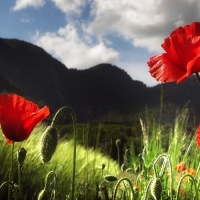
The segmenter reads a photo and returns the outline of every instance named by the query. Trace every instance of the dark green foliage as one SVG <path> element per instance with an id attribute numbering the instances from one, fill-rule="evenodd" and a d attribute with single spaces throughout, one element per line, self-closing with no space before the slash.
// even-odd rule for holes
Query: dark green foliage
<path id="1" fill-rule="evenodd" d="M 13 93 L 21 95 L 23 95 L 23 92 L 19 89 L 17 85 L 14 84 L 11 80 L 7 78 L 3 75 L 0 73 L 0 92 L 3 93 Z"/>

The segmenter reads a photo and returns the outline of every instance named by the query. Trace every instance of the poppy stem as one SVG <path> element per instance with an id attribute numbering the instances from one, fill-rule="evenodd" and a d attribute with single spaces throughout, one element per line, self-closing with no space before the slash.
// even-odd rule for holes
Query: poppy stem
<path id="1" fill-rule="evenodd" d="M 54 127 L 56 126 L 56 121 L 57 123 L 58 117 L 59 115 L 62 111 L 67 110 L 70 112 L 72 120 L 73 126 L 73 142 L 74 140 L 73 147 L 74 145 L 73 152 L 73 159 L 72 166 L 73 164 L 72 169 L 72 175 L 71 192 L 71 200 L 74 200 L 75 199 L 74 195 L 75 191 L 75 179 L 76 163 L 76 151 L 77 135 L 77 124 L 75 114 L 73 110 L 69 107 L 67 106 L 63 106 L 65 107 L 60 108 L 56 113 L 52 121 L 51 126 Z"/>
<path id="2" fill-rule="evenodd" d="M 22 167 L 20 163 L 18 166 L 18 177 L 19 191 L 19 196 L 20 200 L 22 199 L 22 183 L 21 180 L 22 182 L 21 177 L 21 169 L 22 171 L 21 167 Z"/>
<path id="3" fill-rule="evenodd" d="M 195 73 L 197 78 L 200 84 L 200 77 L 199 73 Z"/>
<path id="4" fill-rule="evenodd" d="M 73 137 L 74 142 L 73 159 L 73 165 L 72 178 L 71 193 L 71 200 L 74 200 L 75 199 L 74 195 L 75 191 L 75 179 L 76 163 L 76 147 L 77 133 L 77 129 L 76 118 L 74 112 L 71 108 L 68 107 L 69 112 L 70 111 L 72 119 L 73 124 L 74 138 Z"/>
<path id="5" fill-rule="evenodd" d="M 13 174 L 13 160 L 14 146 L 14 141 L 13 141 L 11 149 L 11 162 L 10 171 L 9 178 L 9 182 L 12 182 Z M 12 199 L 11 198 L 11 189 L 12 188 L 8 187 L 8 200 Z"/>

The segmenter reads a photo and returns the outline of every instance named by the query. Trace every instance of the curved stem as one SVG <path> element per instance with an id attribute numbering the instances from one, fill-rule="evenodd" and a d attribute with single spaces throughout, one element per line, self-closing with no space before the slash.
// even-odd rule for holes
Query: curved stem
<path id="1" fill-rule="evenodd" d="M 19 164 L 18 167 L 18 177 L 19 191 L 19 196 L 20 200 L 22 199 L 22 189 L 21 176 L 21 172 L 22 168 L 21 170 L 21 164 Z"/>
<path id="2" fill-rule="evenodd" d="M 71 187 L 72 191 L 71 189 L 72 194 L 71 199 L 74 200 L 75 186 L 75 178 L 76 162 L 76 146 L 77 132 L 77 128 L 75 115 L 72 109 L 68 107 L 69 112 L 70 111 L 72 118 L 73 125 L 74 135 L 74 143 L 73 158 L 73 164 L 72 179 L 72 187 L 71 185 L 72 189 Z"/>
<path id="3" fill-rule="evenodd" d="M 72 177 L 71 194 L 71 200 L 74 200 L 75 186 L 75 178 L 76 162 L 76 145 L 77 133 L 77 129 L 76 118 L 74 112 L 70 107 L 66 106 L 65 106 L 61 108 L 56 112 L 56 113 L 52 121 L 51 126 L 55 126 L 57 119 L 57 118 L 59 114 L 60 113 L 64 110 L 69 110 L 70 113 L 72 118 L 73 126 L 74 133 L 73 134 L 74 145 L 73 154 L 73 160 Z"/>
<path id="4" fill-rule="evenodd" d="M 117 183 L 114 191 L 113 200 L 117 199 L 116 198 L 117 192 L 117 190 L 121 182 L 126 181 L 129 183 L 131 190 L 131 191 L 133 195 L 134 199 L 136 199 L 136 196 L 134 191 L 133 188 L 132 182 L 130 181 L 131 180 L 125 177 L 121 178 Z"/>
<path id="5" fill-rule="evenodd" d="M 143 200 L 147 200 L 148 195 L 148 191 L 152 182 L 154 178 L 152 178 L 149 182 L 146 188 L 145 194 Z"/>
<path id="6" fill-rule="evenodd" d="M 172 172 L 172 166 L 170 158 L 168 154 L 162 153 L 164 154 L 159 155 L 155 160 L 153 164 L 153 168 L 157 178 L 157 176 L 158 176 L 156 168 L 156 165 L 160 158 L 161 159 L 162 157 L 167 158 L 168 163 L 169 167 L 170 177 L 170 199 L 174 198 L 171 196 L 173 196 L 172 191 L 172 185 L 173 181 Z M 160 174 L 163 174 L 166 167 L 166 163 L 164 163 L 164 164 L 161 171 L 162 173 Z"/>
<path id="7" fill-rule="evenodd" d="M 9 182 L 12 182 L 13 174 L 13 160 L 14 146 L 14 140 L 11 147 L 11 163 L 9 177 Z M 9 186 L 8 188 L 8 200 L 12 199 L 11 198 L 11 191 Z"/>
<path id="8" fill-rule="evenodd" d="M 180 199 L 179 198 L 179 193 L 181 184 L 183 179 L 188 176 L 190 177 L 194 185 L 195 189 L 196 196 L 195 199 L 198 200 L 199 200 L 198 195 L 198 188 L 196 182 L 194 178 L 191 174 L 184 174 L 181 178 L 178 184 L 177 191 L 177 193 L 176 200 Z"/>
<path id="9" fill-rule="evenodd" d="M 71 200 L 74 200 L 75 186 L 75 178 L 76 162 L 76 146 L 77 132 L 77 128 L 76 119 L 75 115 L 73 111 L 70 107 L 66 106 L 65 106 L 61 108 L 60 108 L 56 113 L 52 121 L 51 126 L 55 126 L 58 116 L 63 110 L 69 110 L 72 118 L 74 134 L 72 135 L 74 135 L 73 140 L 74 138 L 74 143 L 73 156 L 73 160 L 72 177 L 71 194 Z"/>
<path id="10" fill-rule="evenodd" d="M 196 76 L 200 84 L 200 75 L 197 73 L 195 73 Z"/>
<path id="11" fill-rule="evenodd" d="M 68 108 L 69 107 L 63 107 L 59 109 L 56 113 L 53 118 L 50 126 L 54 127 L 57 121 L 58 115 L 64 110 Z"/>
<path id="12" fill-rule="evenodd" d="M 15 199 L 18 200 L 18 197 L 16 189 L 13 183 L 9 181 L 7 181 L 5 182 L 0 185 L 0 188 L 3 188 L 4 186 L 5 185 L 10 185 L 12 188 L 15 195 Z M 9 187 L 10 186 L 8 186 L 8 187 Z"/>

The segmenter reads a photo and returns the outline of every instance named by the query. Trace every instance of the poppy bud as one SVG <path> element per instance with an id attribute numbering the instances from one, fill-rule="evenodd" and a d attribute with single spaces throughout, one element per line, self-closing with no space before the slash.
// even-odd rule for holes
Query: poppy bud
<path id="1" fill-rule="evenodd" d="M 55 184 L 52 183 L 56 182 L 56 175 L 54 171 L 51 171 L 46 175 L 45 180 L 45 185 L 44 189 L 47 191 L 51 191 L 53 188 L 51 187 Z"/>
<path id="2" fill-rule="evenodd" d="M 112 175 L 108 175 L 104 176 L 104 178 L 106 181 L 113 182 L 118 180 L 118 178 Z"/>
<path id="3" fill-rule="evenodd" d="M 26 155 L 27 151 L 23 148 L 20 148 L 17 153 L 17 158 L 19 165 L 22 165 L 26 157 Z"/>
<path id="4" fill-rule="evenodd" d="M 160 179 L 158 178 L 154 178 L 152 181 L 150 188 L 151 190 L 151 194 L 154 199 L 155 200 L 159 200 L 161 199 L 162 189 L 162 184 Z"/>
<path id="5" fill-rule="evenodd" d="M 106 168 L 104 167 L 107 165 L 103 164 L 101 166 L 102 170 Z"/>
<path id="6" fill-rule="evenodd" d="M 45 131 L 42 137 L 41 142 L 41 152 L 40 150 L 41 160 L 44 164 L 45 163 L 50 161 L 56 149 L 57 145 L 58 136 L 57 135 L 57 129 L 55 127 L 51 126 L 49 126 Z"/>

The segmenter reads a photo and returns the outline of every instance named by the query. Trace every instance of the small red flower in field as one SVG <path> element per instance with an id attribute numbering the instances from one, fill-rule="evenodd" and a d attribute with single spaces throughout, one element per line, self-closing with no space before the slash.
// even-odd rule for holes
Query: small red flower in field
<path id="1" fill-rule="evenodd" d="M 181 172 L 185 170 L 186 169 L 185 164 L 184 162 L 179 162 L 181 163 L 178 163 L 175 167 L 178 172 Z"/>
<path id="2" fill-rule="evenodd" d="M 49 108 L 46 106 L 41 109 L 35 104 L 32 102 L 27 100 L 22 97 L 15 94 L 1 94 L 0 97 L 0 122 L 3 133 L 5 136 L 9 144 L 12 144 L 12 142 L 18 142 L 26 140 L 29 136 L 36 125 L 44 119 L 50 114 Z"/>
<path id="3" fill-rule="evenodd" d="M 196 138 L 198 146 L 200 147 L 200 125 L 197 130 L 197 133 Z"/>
<path id="4" fill-rule="evenodd" d="M 169 37 L 165 39 L 162 45 L 161 45 L 166 52 L 162 54 L 157 55 L 150 58 L 147 63 L 149 67 L 149 71 L 152 76 L 157 80 L 163 82 L 168 82 L 177 81 L 177 83 L 184 81 L 188 77 L 194 73 L 200 72 L 200 22 L 193 22 L 192 24 L 177 28 L 171 33 Z"/>
<path id="5" fill-rule="evenodd" d="M 188 168 L 187 171 L 187 173 L 192 175 L 195 176 L 196 175 L 196 171 L 192 168 Z"/>

